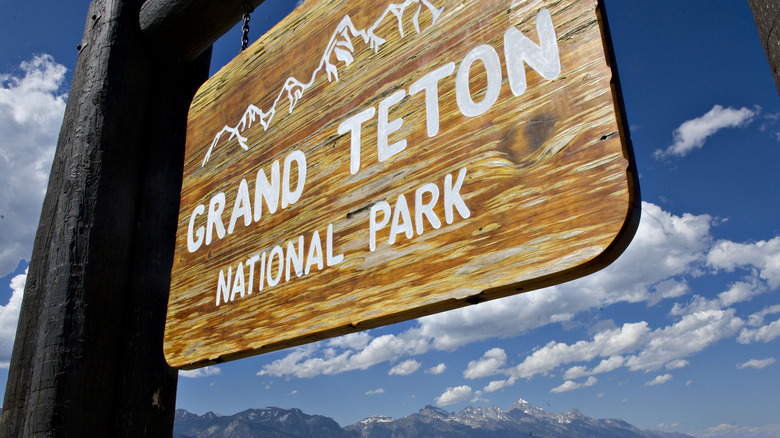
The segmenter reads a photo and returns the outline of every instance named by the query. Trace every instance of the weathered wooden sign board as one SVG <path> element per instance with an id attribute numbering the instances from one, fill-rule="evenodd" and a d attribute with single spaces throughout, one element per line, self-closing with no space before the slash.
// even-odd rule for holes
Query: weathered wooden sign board
<path id="1" fill-rule="evenodd" d="M 197 93 L 190 110 L 178 234 L 165 334 L 165 356 L 173 367 L 192 368 L 365 329 L 570 280 L 606 266 L 625 248 L 635 231 L 638 214 L 634 169 L 623 128 L 598 7 L 595 0 L 413 0 L 359 1 L 308 1 L 214 76 Z"/>

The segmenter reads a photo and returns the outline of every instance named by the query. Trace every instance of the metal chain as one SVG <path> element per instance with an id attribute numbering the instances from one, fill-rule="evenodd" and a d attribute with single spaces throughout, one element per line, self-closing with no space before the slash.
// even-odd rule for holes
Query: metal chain
<path id="1" fill-rule="evenodd" d="M 248 47 L 249 39 L 249 30 L 250 14 L 255 10 L 251 3 L 245 1 L 242 5 L 244 12 L 243 17 L 242 38 L 241 51 L 244 51 Z"/>

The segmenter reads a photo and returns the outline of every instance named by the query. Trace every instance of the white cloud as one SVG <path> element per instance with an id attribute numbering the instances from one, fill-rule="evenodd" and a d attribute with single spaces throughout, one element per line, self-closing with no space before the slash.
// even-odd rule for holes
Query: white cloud
<path id="1" fill-rule="evenodd" d="M 364 394 L 367 395 L 376 395 L 385 393 L 385 390 L 382 388 L 377 388 L 379 389 L 371 390 L 368 391 Z"/>
<path id="2" fill-rule="evenodd" d="M 179 370 L 179 377 L 192 378 L 201 378 L 208 377 L 221 374 L 221 369 L 217 367 L 213 366 L 208 366 L 203 368 L 192 370 Z"/>
<path id="3" fill-rule="evenodd" d="M 436 366 L 430 368 L 425 371 L 425 373 L 430 374 L 438 375 L 443 373 L 445 372 L 447 368 L 445 364 L 441 363 Z"/>
<path id="4" fill-rule="evenodd" d="M 727 424 L 721 424 L 701 432 L 696 433 L 696 436 L 702 438 L 759 438 L 780 437 L 780 425 L 750 426 L 743 426 Z"/>
<path id="5" fill-rule="evenodd" d="M 670 374 L 663 374 L 665 375 L 660 375 L 656 377 L 651 381 L 646 382 L 644 386 L 654 386 L 664 384 L 673 379 L 673 376 Z"/>
<path id="6" fill-rule="evenodd" d="M 750 300 L 754 296 L 763 292 L 762 288 L 754 282 L 752 283 L 742 281 L 732 284 L 729 290 L 723 292 L 718 295 L 721 306 L 726 307 L 730 306 L 734 304 Z"/>
<path id="7" fill-rule="evenodd" d="M 459 403 L 468 400 L 472 394 L 472 387 L 466 385 L 455 387 L 448 387 L 444 393 L 440 396 L 435 398 L 435 404 L 438 406 L 446 406 Z"/>
<path id="8" fill-rule="evenodd" d="M 780 319 L 757 329 L 752 329 L 744 328 L 740 333 L 737 339 L 738 343 L 747 344 L 755 342 L 770 342 L 780 336 Z"/>
<path id="9" fill-rule="evenodd" d="M 371 337 L 368 332 L 358 332 L 331 339 L 327 342 L 328 346 L 342 348 L 347 348 L 357 350 L 361 349 L 367 346 L 371 340 Z"/>
<path id="10" fill-rule="evenodd" d="M 603 360 L 593 369 L 592 374 L 599 374 L 603 373 L 610 372 L 622 366 L 625 361 L 623 357 L 619 356 L 614 356 Z"/>
<path id="11" fill-rule="evenodd" d="M 623 366 L 625 359 L 621 356 L 614 356 L 603 360 L 595 367 L 591 370 L 589 370 L 584 366 L 576 366 L 572 367 L 565 372 L 563 378 L 568 380 L 572 380 L 587 376 L 609 372 Z"/>
<path id="12" fill-rule="evenodd" d="M 490 338 L 514 337 L 557 321 L 569 321 L 574 314 L 620 302 L 647 302 L 656 303 L 663 299 L 677 297 L 687 292 L 687 286 L 673 278 L 702 268 L 712 240 L 710 233 L 712 218 L 708 215 L 672 215 L 653 204 L 643 203 L 641 221 L 635 237 L 625 252 L 609 267 L 592 275 L 573 282 L 507 298 L 430 316 L 420 319 L 419 335 L 431 340 L 433 349 L 451 350 L 470 343 Z"/>
<path id="13" fill-rule="evenodd" d="M 496 374 L 501 367 L 505 364 L 507 356 L 504 350 L 500 348 L 493 348 L 485 353 L 482 358 L 476 361 L 470 361 L 462 376 L 468 379 L 474 379 L 489 376 Z"/>
<path id="14" fill-rule="evenodd" d="M 740 318 L 736 317 L 733 309 L 713 310 L 698 311 L 685 316 L 675 324 L 654 331 L 650 336 L 650 340 L 639 354 L 627 358 L 626 364 L 633 372 L 638 370 L 647 372 L 659 369 L 670 362 L 681 359 L 702 350 L 724 338 L 734 336 L 745 323 Z"/>
<path id="15" fill-rule="evenodd" d="M 8 368 L 13 347 L 24 290 L 27 273 L 15 276 L 11 281 L 10 286 L 13 291 L 8 303 L 4 306 L 0 306 L 0 368 Z"/>
<path id="16" fill-rule="evenodd" d="M 711 110 L 702 116 L 682 123 L 674 132 L 674 143 L 665 150 L 658 150 L 653 154 L 657 158 L 665 158 L 671 156 L 683 157 L 695 149 L 701 148 L 708 137 L 712 136 L 721 129 L 747 126 L 760 112 L 760 108 L 756 107 L 752 110 L 745 107 L 739 109 L 725 108 L 716 104 Z"/>
<path id="17" fill-rule="evenodd" d="M 481 391 L 488 393 L 498 391 L 506 387 L 514 385 L 516 378 L 509 378 L 511 379 L 503 380 L 492 381 Z"/>
<path id="18" fill-rule="evenodd" d="M 4 139 L 0 145 L 0 205 L 0 276 L 10 273 L 23 258 L 29 260 L 59 131 L 65 107 L 66 94 L 59 91 L 64 83 L 66 68 L 56 63 L 50 55 L 40 55 L 20 64 L 22 76 L 0 74 L 0 138 Z"/>
<path id="19" fill-rule="evenodd" d="M 691 363 L 687 360 L 679 359 L 678 360 L 674 360 L 666 364 L 665 368 L 668 370 L 671 370 L 683 368 L 689 365 Z"/>
<path id="20" fill-rule="evenodd" d="M 583 383 L 579 383 L 569 380 L 568 380 L 559 386 L 552 389 L 551 392 L 554 393 L 560 393 L 572 391 L 584 387 L 590 387 L 595 385 L 598 381 L 595 377 L 591 376 Z"/>
<path id="21" fill-rule="evenodd" d="M 321 374 L 332 375 L 353 370 L 364 370 L 380 363 L 393 360 L 406 354 L 421 354 L 428 350 L 427 340 L 407 334 L 399 335 L 385 335 L 374 338 L 362 349 L 356 350 L 348 349 L 342 352 L 338 352 L 333 348 L 318 349 L 320 344 L 311 344 L 307 346 L 297 348 L 283 358 L 264 366 L 257 374 L 261 376 L 294 376 L 300 378 L 310 378 Z M 322 357 L 310 357 L 319 353 L 324 353 Z"/>
<path id="22" fill-rule="evenodd" d="M 599 356 L 608 357 L 634 351 L 645 343 L 650 331 L 646 322 L 625 324 L 621 329 L 607 330 L 597 333 L 591 341 L 582 340 L 570 345 L 565 343 L 551 342 L 536 351 L 528 357 L 512 371 L 513 375 L 524 378 L 529 378 L 539 374 L 546 374 L 559 366 L 574 362 L 589 361 Z"/>
<path id="23" fill-rule="evenodd" d="M 567 380 L 571 380 L 576 379 L 590 375 L 590 371 L 588 371 L 587 367 L 583 366 L 575 366 L 570 368 L 564 373 L 563 378 Z"/>
<path id="24" fill-rule="evenodd" d="M 321 374 L 333 374 L 358 369 L 365 369 L 382 362 L 395 360 L 404 355 L 422 354 L 432 349 L 452 350 L 472 342 L 492 338 L 517 336 L 556 321 L 566 321 L 581 312 L 620 302 L 655 302 L 686 293 L 687 287 L 673 277 L 697 271 L 702 267 L 712 239 L 709 233 L 712 220 L 708 215 L 673 215 L 652 204 L 644 203 L 641 223 L 634 239 L 622 256 L 609 267 L 591 276 L 562 285 L 434 315 L 419 319 L 416 327 L 397 335 L 386 335 L 371 339 L 365 334 L 355 344 L 342 340 L 329 341 L 327 347 L 345 348 L 338 354 L 328 348 L 295 349 L 289 356 L 263 367 L 259 375 L 310 377 Z"/>
<path id="25" fill-rule="evenodd" d="M 416 371 L 421 367 L 421 363 L 413 359 L 409 359 L 393 367 L 388 373 L 390 375 L 401 375 L 403 376 L 412 374 Z"/>
<path id="26" fill-rule="evenodd" d="M 472 342 L 494 338 L 515 337 L 552 323 L 571 320 L 574 316 L 621 302 L 656 304 L 664 300 L 677 299 L 670 314 L 676 320 L 665 327 L 652 328 L 646 321 L 630 322 L 616 328 L 613 324 L 596 324 L 591 338 L 569 344 L 553 341 L 538 348 L 518 365 L 506 367 L 506 353 L 498 348 L 469 363 L 463 377 L 475 379 L 495 375 L 506 375 L 484 387 L 483 392 L 492 392 L 514 384 L 517 379 L 544 375 L 565 366 L 564 379 L 571 380 L 613 371 L 623 366 L 632 371 L 650 372 L 665 368 L 671 370 L 688 364 L 687 358 L 725 338 L 736 337 L 743 329 L 742 341 L 769 340 L 777 336 L 780 323 L 762 324 L 766 315 L 780 312 L 780 304 L 750 316 L 750 325 L 736 315 L 736 310 L 727 307 L 769 290 L 768 283 L 774 279 L 770 261 L 778 251 L 779 237 L 768 241 L 742 244 L 715 240 L 709 232 L 715 221 L 710 215 L 672 214 L 653 204 L 643 203 L 642 218 L 635 237 L 623 255 L 610 266 L 588 277 L 545 289 L 418 319 L 415 326 L 401 333 L 376 337 L 364 332 L 359 338 L 339 339 L 295 349 L 285 357 L 263 367 L 259 375 L 310 377 L 368 368 L 381 362 L 395 362 L 406 356 L 415 356 L 434 350 L 453 350 Z M 737 270 L 745 271 L 742 281 L 736 281 L 714 299 L 694 296 L 686 303 L 678 299 L 690 292 L 687 280 Z"/>
<path id="27" fill-rule="evenodd" d="M 751 359 L 746 362 L 737 364 L 737 369 L 743 369 L 747 368 L 762 369 L 767 367 L 775 363 L 777 361 L 773 358 L 769 358 L 765 359 Z"/>
<path id="28" fill-rule="evenodd" d="M 747 268 L 754 267 L 759 269 L 760 277 L 768 282 L 769 286 L 773 289 L 780 287 L 780 235 L 768 241 L 760 241 L 753 243 L 739 243 L 723 240 L 716 243 L 707 255 L 707 264 L 717 269 L 723 269 L 731 272 L 738 268 Z"/>
<path id="29" fill-rule="evenodd" d="M 780 313 L 780 304 L 765 308 L 760 311 L 750 315 L 748 321 L 748 325 L 752 327 L 759 327 L 764 325 L 764 320 L 767 315 L 775 314 Z"/>

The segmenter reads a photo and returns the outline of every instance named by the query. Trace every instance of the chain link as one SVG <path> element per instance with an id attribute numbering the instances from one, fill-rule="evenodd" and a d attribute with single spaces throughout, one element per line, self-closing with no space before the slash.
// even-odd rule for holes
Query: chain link
<path id="1" fill-rule="evenodd" d="M 242 38 L 241 51 L 243 51 L 248 47 L 249 39 L 249 23 L 251 18 L 250 15 L 254 10 L 254 7 L 248 2 L 243 2 L 242 7 L 244 11 L 243 17 Z"/>

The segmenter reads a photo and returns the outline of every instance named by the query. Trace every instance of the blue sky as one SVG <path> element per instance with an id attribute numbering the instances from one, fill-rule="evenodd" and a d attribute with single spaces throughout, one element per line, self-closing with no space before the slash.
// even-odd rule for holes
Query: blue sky
<path id="1" fill-rule="evenodd" d="M 747 2 L 734 0 L 611 1 L 606 4 L 640 179 L 643 213 L 637 236 L 622 257 L 604 271 L 567 284 L 331 340 L 181 374 L 177 406 L 200 414 L 210 411 L 229 414 L 251 407 L 282 406 L 330 416 L 344 426 L 376 413 L 400 418 L 432 403 L 456 411 L 468 405 L 507 407 L 519 397 L 554 413 L 576 408 L 588 416 L 621 418 L 641 428 L 686 432 L 701 437 L 780 437 L 780 363 L 780 209 L 776 188 L 780 157 L 780 102 Z M 29 257 L 47 176 L 89 1 L 0 2 L 0 238 L 0 365 L 0 385 L 5 383 L 25 264 Z M 295 1 L 269 0 L 252 15 L 252 41 L 295 5 Z M 235 28 L 216 45 L 212 71 L 230 60 L 240 48 L 240 28 Z"/>

